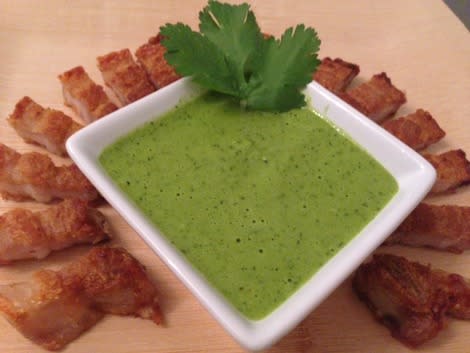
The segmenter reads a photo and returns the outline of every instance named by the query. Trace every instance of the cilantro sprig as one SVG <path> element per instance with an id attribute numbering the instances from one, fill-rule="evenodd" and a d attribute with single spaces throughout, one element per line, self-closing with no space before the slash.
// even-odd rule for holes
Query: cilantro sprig
<path id="1" fill-rule="evenodd" d="M 161 26 L 160 31 L 164 38 L 162 43 L 167 50 L 165 58 L 182 76 L 192 76 L 193 80 L 206 88 L 238 98 L 241 104 L 250 109 L 270 111 L 285 111 L 305 105 L 305 98 L 301 91 L 312 79 L 312 75 L 320 62 L 317 57 L 320 41 L 315 30 L 301 24 L 293 28 L 288 28 L 279 39 L 262 34 L 253 12 L 248 4 L 233 5 L 210 0 L 208 4 L 199 14 L 199 32 L 194 31 L 187 25 L 180 23 Z"/>

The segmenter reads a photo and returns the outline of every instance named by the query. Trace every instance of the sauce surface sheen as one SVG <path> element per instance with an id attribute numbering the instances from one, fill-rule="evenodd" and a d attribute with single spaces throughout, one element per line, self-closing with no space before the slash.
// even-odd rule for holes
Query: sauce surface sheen
<path id="1" fill-rule="evenodd" d="M 114 181 L 143 211 L 172 244 L 247 318 L 257 320 L 267 315 L 284 301 L 362 229 L 394 195 L 397 189 L 396 181 L 383 167 L 335 127 L 308 108 L 281 113 L 241 112 L 240 107 L 228 99 L 206 94 L 179 106 L 162 117 L 150 122 L 106 148 L 100 156 L 100 162 Z"/>

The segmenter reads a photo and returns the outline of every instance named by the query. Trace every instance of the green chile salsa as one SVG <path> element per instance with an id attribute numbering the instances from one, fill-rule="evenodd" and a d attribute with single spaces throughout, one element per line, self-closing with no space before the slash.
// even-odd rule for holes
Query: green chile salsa
<path id="1" fill-rule="evenodd" d="M 150 122 L 106 148 L 100 157 L 100 162 L 112 178 L 180 252 L 247 318 L 255 320 L 263 318 L 283 302 L 360 231 L 384 206 L 397 191 L 396 181 L 380 164 L 329 122 L 308 108 L 279 113 L 241 111 L 240 107 L 229 99 L 212 94 L 206 94 L 189 102 L 182 104 L 159 119 Z"/>

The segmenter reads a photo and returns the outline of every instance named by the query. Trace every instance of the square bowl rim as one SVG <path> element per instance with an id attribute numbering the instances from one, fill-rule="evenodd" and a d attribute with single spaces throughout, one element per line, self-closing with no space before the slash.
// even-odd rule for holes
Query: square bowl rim
<path id="1" fill-rule="evenodd" d="M 110 114 L 82 129 L 69 138 L 66 145 L 69 155 L 79 168 L 111 205 L 129 224 L 147 244 L 198 299 L 225 329 L 246 349 L 257 351 L 269 347 L 296 326 L 366 259 L 421 201 L 433 185 L 436 175 L 434 168 L 421 156 L 359 112 L 314 81 L 306 87 L 305 92 L 315 110 L 338 126 L 382 164 L 394 177 L 398 184 L 398 191 L 377 216 L 341 250 L 275 310 L 264 318 L 256 321 L 245 318 L 224 299 L 155 228 L 138 209 L 117 187 L 99 164 L 98 158 L 104 148 L 120 137 L 126 135 L 145 122 L 157 118 L 180 102 L 201 94 L 202 90 L 188 78 L 184 78 Z"/>

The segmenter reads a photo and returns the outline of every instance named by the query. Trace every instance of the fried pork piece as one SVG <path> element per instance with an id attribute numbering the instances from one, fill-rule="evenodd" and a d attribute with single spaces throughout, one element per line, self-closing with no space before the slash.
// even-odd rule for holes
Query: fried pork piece
<path id="1" fill-rule="evenodd" d="M 156 289 L 147 276 L 144 267 L 123 248 L 95 247 L 84 256 L 58 271 L 42 270 L 35 273 L 31 281 L 0 286 L 0 310 L 10 323 L 27 338 L 49 350 L 59 350 L 92 326 L 106 313 L 121 315 L 131 315 L 153 320 L 157 324 L 161 322 L 161 314 L 159 309 Z"/>
<path id="2" fill-rule="evenodd" d="M 466 320 L 470 320 L 470 281 L 458 274 L 450 273 L 438 269 L 434 269 L 433 274 L 438 282 L 439 284 L 439 288 L 446 293 L 449 301 L 449 305 L 447 311 L 447 315 L 451 316 L 458 319 Z"/>
<path id="3" fill-rule="evenodd" d="M 446 313 L 449 307 L 449 295 L 440 288 L 439 281 L 433 274 L 429 267 L 414 262 L 410 262 L 402 257 L 381 254 L 374 256 L 371 262 L 361 265 L 353 279 L 353 287 L 359 298 L 367 304 L 377 319 L 390 329 L 392 336 L 409 346 L 416 347 L 435 337 L 444 326 Z"/>
<path id="4" fill-rule="evenodd" d="M 78 244 L 88 243 L 93 244 L 109 238 L 109 227 L 103 214 L 97 210 L 88 206 L 86 201 L 69 199 L 42 211 L 34 212 L 27 209 L 16 208 L 0 216 L 0 264 L 7 264 L 16 260 L 36 258 L 41 259 L 47 256 L 50 252 L 62 249 Z"/>
<path id="5" fill-rule="evenodd" d="M 3 144 L 0 143 L 0 193 L 4 198 L 19 201 L 33 199 L 37 201 L 46 203 L 56 199 L 65 199 L 70 198 L 90 201 L 98 198 L 98 193 L 94 187 L 79 170 L 77 166 L 73 164 L 66 166 L 55 166 L 50 157 L 44 154 L 33 152 L 21 154 Z"/>
<path id="6" fill-rule="evenodd" d="M 101 71 L 104 81 L 113 91 L 124 106 L 131 103 L 155 91 L 155 89 L 148 79 L 144 69 L 135 62 L 129 49 L 123 49 L 123 50 L 110 53 L 106 55 L 97 58 L 99 70 Z"/>
<path id="7" fill-rule="evenodd" d="M 159 89 L 179 79 L 181 76 L 177 74 L 172 66 L 168 64 L 168 63 L 164 57 L 166 50 L 164 46 L 160 42 L 161 36 L 157 35 L 157 36 L 150 38 L 148 42 L 139 47 L 135 53 L 136 58 L 145 70 L 150 80 L 155 87 L 155 88 Z"/>
<path id="8" fill-rule="evenodd" d="M 154 321 L 157 325 L 161 323 L 162 317 L 155 287 L 150 281 L 143 266 L 123 248 L 99 247 L 94 247 L 88 254 L 60 271 L 65 282 L 73 286 L 79 285 L 87 297 L 92 299 L 94 307 L 103 312 L 116 315 L 136 316 Z"/>
<path id="9" fill-rule="evenodd" d="M 382 125 L 382 127 L 413 149 L 418 151 L 427 147 L 439 141 L 445 136 L 445 132 L 444 132 L 430 113 L 419 108 L 416 112 L 400 118 L 386 121 Z"/>
<path id="10" fill-rule="evenodd" d="M 460 149 L 457 150 L 452 150 L 438 155 L 426 154 L 422 155 L 433 165 L 437 172 L 437 178 L 435 183 L 431 190 L 432 194 L 455 191 L 456 188 L 470 182 L 470 161 L 467 160 L 465 152 Z"/>
<path id="11" fill-rule="evenodd" d="M 22 335 L 46 349 L 51 350 L 59 350 L 95 324 L 105 315 L 93 307 L 90 299 L 85 296 L 80 288 L 75 288 L 66 284 L 60 273 L 47 270 L 42 270 L 35 273 L 30 282 L 23 282 L 0 286 L 0 311 L 6 318 Z"/>
<path id="12" fill-rule="evenodd" d="M 406 98 L 405 94 L 394 86 L 388 76 L 384 72 L 373 76 L 370 80 L 340 94 L 339 96 L 348 103 L 368 117 L 376 122 L 380 122 L 394 114 L 398 110 L 400 106 L 406 102 Z"/>
<path id="13" fill-rule="evenodd" d="M 415 347 L 436 336 L 445 325 L 445 315 L 460 319 L 470 320 L 470 284 L 468 280 L 457 274 L 449 273 L 439 269 L 432 269 L 417 262 L 412 262 L 402 257 L 386 254 L 374 255 L 371 262 L 361 265 L 353 277 L 353 287 L 361 300 L 365 302 L 373 312 L 377 319 L 389 327 L 393 336 L 408 345 Z"/>
<path id="14" fill-rule="evenodd" d="M 421 203 L 404 221 L 387 240 L 385 244 L 398 244 L 419 247 L 427 247 L 459 253 L 470 248 L 470 207 L 450 205 L 434 205 Z"/>
<path id="15" fill-rule="evenodd" d="M 322 61 L 313 75 L 314 80 L 327 89 L 334 93 L 343 92 L 351 82 L 359 73 L 360 69 L 358 65 L 347 62 L 339 58 L 332 59 L 326 56 Z"/>
<path id="16" fill-rule="evenodd" d="M 35 102 L 29 97 L 25 96 L 16 104 L 14 112 L 9 117 L 8 122 L 26 142 L 37 144 L 44 147 L 52 153 L 62 156 L 66 155 L 65 142 L 72 134 L 79 130 L 82 126 L 74 121 L 73 119 L 62 112 L 54 109 L 44 108 Z"/>
<path id="17" fill-rule="evenodd" d="M 62 84 L 65 104 L 71 107 L 86 123 L 90 123 L 118 109 L 118 108 L 109 98 L 104 91 L 103 87 L 93 82 L 82 66 L 78 66 L 59 75 L 59 78 Z"/>

